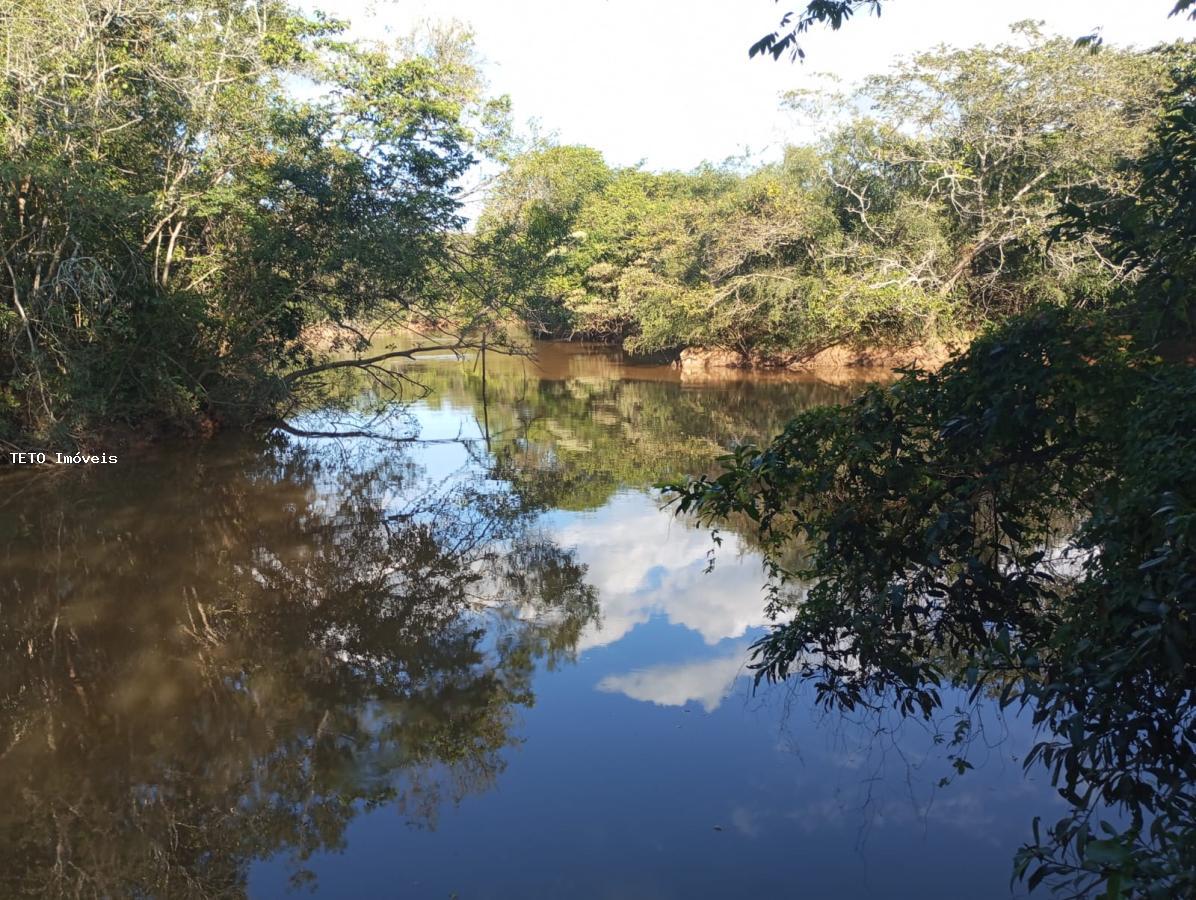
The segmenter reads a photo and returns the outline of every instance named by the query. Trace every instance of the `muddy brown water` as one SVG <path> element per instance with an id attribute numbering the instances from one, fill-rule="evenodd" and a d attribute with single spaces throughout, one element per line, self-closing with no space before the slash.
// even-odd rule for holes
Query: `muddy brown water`
<path id="1" fill-rule="evenodd" d="M 764 438 L 802 407 L 848 400 L 860 385 L 791 377 L 685 380 L 677 368 L 632 363 L 607 347 L 544 345 L 535 358 L 489 358 L 484 392 L 477 360 L 426 359 L 403 369 L 432 392 L 400 403 L 371 380 L 348 376 L 297 423 L 312 431 L 366 426 L 393 440 L 233 439 L 154 448 L 113 465 L 2 473 L 0 505 L 0 896 L 278 897 L 313 891 L 320 897 L 607 898 L 782 897 L 1008 897 L 1010 860 L 1035 814 L 1050 815 L 1057 801 L 1016 762 L 1030 742 L 1024 726 L 995 718 L 967 776 L 938 788 L 951 765 L 926 728 L 820 714 L 802 689 L 750 687 L 747 647 L 764 632 L 761 564 L 749 539 L 727 531 L 713 571 L 706 575 L 709 534 L 661 509 L 653 483 L 706 468 L 733 441 Z"/>

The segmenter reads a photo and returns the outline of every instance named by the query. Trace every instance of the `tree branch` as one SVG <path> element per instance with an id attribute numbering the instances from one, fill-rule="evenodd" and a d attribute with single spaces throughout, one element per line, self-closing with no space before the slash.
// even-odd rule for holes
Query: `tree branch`
<path id="1" fill-rule="evenodd" d="M 402 358 L 411 359 L 421 353 L 449 351 L 460 357 L 463 350 L 480 349 L 480 345 L 457 343 L 458 344 L 425 346 L 402 350 L 391 351 L 368 358 L 330 361 L 296 370 L 286 375 L 284 380 L 288 386 L 303 378 L 328 371 L 344 368 L 364 368 L 391 359 Z"/>

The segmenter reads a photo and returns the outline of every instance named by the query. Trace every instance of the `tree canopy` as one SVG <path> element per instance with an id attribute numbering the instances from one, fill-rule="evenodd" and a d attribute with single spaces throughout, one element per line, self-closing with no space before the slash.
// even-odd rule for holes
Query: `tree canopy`
<path id="1" fill-rule="evenodd" d="M 6 211 L 0 223 L 0 289 L 7 301 L 0 315 L 0 433 L 75 434 L 99 423 L 161 421 L 183 425 L 200 417 L 242 422 L 273 413 L 286 387 L 277 376 L 311 356 L 302 331 L 313 322 L 419 315 L 441 316 L 463 288 L 438 293 L 451 233 L 461 227 L 459 180 L 479 156 L 494 149 L 505 133 L 505 100 L 486 98 L 468 34 L 437 29 L 392 45 L 350 42 L 340 21 L 303 14 L 281 2 L 246 4 L 221 0 L 137 0 L 120 4 L 39 0 L 0 5 L 0 26 L 7 46 L 0 83 L 0 173 Z"/>
<path id="2" fill-rule="evenodd" d="M 812 0 L 802 9 L 785 12 L 776 30 L 768 33 L 749 47 L 749 57 L 768 54 L 777 59 L 788 53 L 793 60 L 804 59 L 806 54 L 800 45 L 799 36 L 809 31 L 816 26 L 825 26 L 837 31 L 859 13 L 880 16 L 884 7 L 894 0 Z M 1196 0 L 1178 0 L 1170 12 L 1171 16 L 1186 14 L 1196 20 Z M 1090 46 L 1100 42 L 1095 35 L 1080 37 L 1082 44 Z"/>
<path id="3" fill-rule="evenodd" d="M 952 340 L 1039 303 L 1103 308 L 1119 302 L 1119 286 L 1140 277 L 1126 258 L 1114 254 L 1114 235 L 1094 228 L 1060 229 L 1063 209 L 1126 203 L 1139 196 L 1143 155 L 1161 104 L 1192 52 L 1183 46 L 1140 52 L 1106 48 L 1096 55 L 1023 22 L 1005 44 L 923 53 L 868 81 L 850 98 L 827 100 L 857 113 L 837 119 L 817 146 L 789 148 L 781 161 L 749 170 L 707 166 L 687 174 L 611 168 L 588 147 L 547 147 L 519 156 L 499 179 L 478 225 L 478 240 L 495 261 L 494 278 L 521 301 L 524 318 L 548 334 L 622 340 L 633 351 L 669 351 L 697 347 L 727 351 L 748 364 L 791 364 L 834 345 L 904 347 Z M 789 104 L 808 106 L 819 99 L 791 94 Z"/>
<path id="4" fill-rule="evenodd" d="M 908 716 L 938 715 L 948 685 L 1022 708 L 1041 729 L 1026 768 L 1044 765 L 1070 810 L 1054 823 L 1033 822 L 1033 839 L 1019 852 L 1014 872 L 1033 888 L 1044 881 L 1079 897 L 1103 887 L 1107 897 L 1183 897 L 1196 890 L 1196 660 L 1195 442 L 1196 377 L 1182 358 L 1193 333 L 1189 250 L 1196 218 L 1187 214 L 1196 177 L 1195 91 L 1190 47 L 1162 51 L 1169 86 L 1154 102 L 1147 144 L 1096 179 L 1081 179 L 1063 192 L 1044 246 L 1052 253 L 1056 237 L 1088 243 L 1127 276 L 1111 283 L 1108 303 L 1038 304 L 988 328 L 968 349 L 937 372 L 910 371 L 890 388 L 870 390 L 850 405 L 803 412 L 767 445 L 743 445 L 724 460 L 724 473 L 667 486 L 679 509 L 717 524 L 732 516 L 753 521 L 771 559 L 773 631 L 754 647 L 759 679 L 811 679 L 826 706 L 849 709 L 891 706 Z M 1032 163 L 1029 172 L 1050 178 L 1054 156 Z M 963 710 L 956 745 L 963 748 L 968 721 Z M 961 773 L 971 766 L 961 748 L 955 761 Z"/>

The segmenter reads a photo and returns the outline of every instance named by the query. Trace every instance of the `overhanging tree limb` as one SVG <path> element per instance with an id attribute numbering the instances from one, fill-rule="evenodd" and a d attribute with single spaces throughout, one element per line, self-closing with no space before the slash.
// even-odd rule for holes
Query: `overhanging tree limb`
<path id="1" fill-rule="evenodd" d="M 402 350 L 389 351 L 372 357 L 330 361 L 310 366 L 290 372 L 283 379 L 289 386 L 303 378 L 329 371 L 346 368 L 364 368 L 392 359 L 404 358 L 411 359 L 422 353 L 435 352 L 452 352 L 460 358 L 462 351 L 480 349 L 481 344 L 463 343 L 424 346 Z"/>

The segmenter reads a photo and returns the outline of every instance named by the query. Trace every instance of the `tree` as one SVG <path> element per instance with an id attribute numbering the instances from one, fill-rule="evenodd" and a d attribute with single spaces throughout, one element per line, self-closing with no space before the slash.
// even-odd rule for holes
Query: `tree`
<path id="1" fill-rule="evenodd" d="M 772 611 L 781 620 L 755 648 L 758 679 L 809 678 L 825 705 L 849 710 L 889 705 L 907 715 L 929 718 L 940 709 L 944 686 L 995 691 L 1003 705 L 1024 705 L 1044 732 L 1025 765 L 1044 764 L 1073 810 L 1024 850 L 1017 871 L 1035 885 L 1044 877 L 1063 877 L 1084 888 L 1103 881 L 1133 896 L 1182 895 L 1193 890 L 1196 762 L 1193 694 L 1196 689 L 1196 557 L 1191 546 L 1196 505 L 1193 372 L 1131 353 L 1110 330 L 1075 312 L 1039 312 L 993 331 L 936 374 L 910 373 L 890 389 L 872 389 L 851 405 L 804 412 L 763 448 L 745 445 L 725 460 L 725 474 L 668 487 L 680 510 L 716 523 L 734 514 L 755 521 L 772 566 Z M 1122 828 L 1095 824 L 1110 807 L 1129 814 Z M 795 543 L 804 549 L 800 563 L 786 563 L 783 556 Z M 801 595 L 786 592 L 791 581 L 814 585 Z"/>
<path id="2" fill-rule="evenodd" d="M 842 122 L 816 146 L 788 148 L 782 161 L 752 170 L 708 166 L 689 173 L 610 170 L 589 149 L 557 148 L 518 158 L 499 182 L 480 223 L 478 248 L 493 257 L 508 292 L 522 297 L 524 317 L 553 335 L 616 339 L 633 351 L 670 352 L 693 347 L 722 351 L 746 365 L 798 364 L 831 347 L 931 349 L 1040 302 L 1101 307 L 1110 302 L 1131 268 L 1092 232 L 1065 235 L 1056 227 L 1064 204 L 1134 198 L 1141 178 L 1135 163 L 1147 145 L 1158 104 L 1172 85 L 1167 59 L 1182 49 L 1144 53 L 1107 48 L 1094 55 L 1065 39 L 1044 37 L 1032 23 L 1021 23 L 1012 40 L 997 46 L 927 52 L 869 80 L 855 97 L 838 104 L 868 111 Z"/>
<path id="3" fill-rule="evenodd" d="M 798 37 L 819 24 L 837 31 L 854 16 L 862 12 L 880 16 L 884 5 L 889 0 L 811 0 L 802 10 L 785 12 L 778 29 L 765 35 L 749 48 L 749 57 L 766 54 L 778 59 L 788 51 L 793 60 L 806 58 Z M 1190 18 L 1196 18 L 1196 0 L 1178 0 L 1169 15 L 1175 16 L 1187 13 Z M 1099 39 L 1093 36 L 1081 39 L 1088 45 L 1099 44 Z"/>
<path id="4" fill-rule="evenodd" d="M 1013 26 L 1015 41 L 991 47 L 933 51 L 898 64 L 892 72 L 869 79 L 860 99 L 873 110 L 874 121 L 849 125 L 831 158 L 840 205 L 854 217 L 848 255 L 912 289 L 959 301 L 961 317 L 971 325 L 1045 301 L 1098 305 L 1125 272 L 1094 247 L 1092 234 L 1076 233 L 1066 242 L 1054 230 L 1061 207 L 1088 191 L 1126 199 L 1138 188 L 1133 164 L 1146 148 L 1160 99 L 1168 87 L 1164 54 L 1111 50 L 1092 55 L 1063 38 L 1045 38 L 1031 22 Z M 920 231 L 919 241 L 902 240 L 903 235 Z"/>
<path id="5" fill-rule="evenodd" d="M 1067 205 L 1057 231 L 1063 237 L 1097 241 L 1114 262 L 1127 268 L 1134 275 L 1124 283 L 1121 294 L 1133 327 L 1146 331 L 1153 342 L 1190 334 L 1196 325 L 1196 234 L 1190 224 L 1196 217 L 1196 180 L 1191 176 L 1196 167 L 1196 55 L 1177 46 L 1166 54 L 1172 86 L 1165 96 L 1156 139 L 1133 166 L 1140 188 L 1128 194 L 1113 194 L 1094 185 L 1076 194 Z"/>
<path id="6" fill-rule="evenodd" d="M 451 233 L 461 226 L 458 180 L 501 133 L 504 102 L 487 100 L 464 33 L 432 33 L 391 47 L 345 41 L 342 22 L 300 14 L 283 3 L 141 0 L 124 3 L 8 2 L 0 4 L 0 26 L 7 48 L 0 97 L 0 176 L 7 212 L 0 224 L 0 292 L 7 298 L 0 316 L 0 409 L 3 432 L 80 437 L 99 422 L 192 424 L 199 418 L 245 422 L 275 414 L 290 385 L 280 375 L 312 359 L 302 331 L 313 322 L 449 313 L 450 299 L 427 291 L 452 248 Z"/>
<path id="7" fill-rule="evenodd" d="M 1183 214 L 1196 176 L 1190 147 L 1192 92 L 1190 51 L 1180 47 L 1161 54 L 1172 73 L 1144 153 L 1123 165 L 1137 188 L 1112 201 L 1099 185 L 1078 185 L 1059 232 L 1092 245 L 1137 271 L 1118 286 L 1119 301 L 1103 313 L 1089 308 L 1035 308 L 992 328 L 938 373 L 911 371 L 889 389 L 873 389 L 848 406 L 804 412 L 764 447 L 742 446 L 726 459 L 723 475 L 666 486 L 681 510 L 717 523 L 733 515 L 755 521 L 772 566 L 772 610 L 781 620 L 755 647 L 759 679 L 810 678 L 825 705 L 850 709 L 892 705 L 905 715 L 931 717 L 942 705 L 944 686 L 964 687 L 1026 708 L 1042 732 L 1025 765 L 1045 765 L 1071 811 L 1044 829 L 1034 820 L 1034 839 L 1018 853 L 1014 872 L 1033 888 L 1045 880 L 1081 895 L 1104 886 L 1108 897 L 1186 896 L 1196 890 L 1196 670 L 1191 649 L 1196 645 L 1196 441 L 1196 378 L 1191 367 L 1165 362 L 1156 355 L 1161 321 L 1175 338 L 1191 333 L 1182 313 L 1191 307 L 1184 248 L 1191 246 L 1194 217 Z M 804 595 L 788 590 L 797 581 L 812 585 Z"/>
<path id="8" fill-rule="evenodd" d="M 477 229 L 476 251 L 488 263 L 484 277 L 501 282 L 503 294 L 516 299 L 524 319 L 541 333 L 556 334 L 569 329 L 569 316 L 562 299 L 547 282 L 576 238 L 576 220 L 586 200 L 609 183 L 614 174 L 597 150 L 577 145 L 534 149 L 513 159 L 488 195 Z"/>

